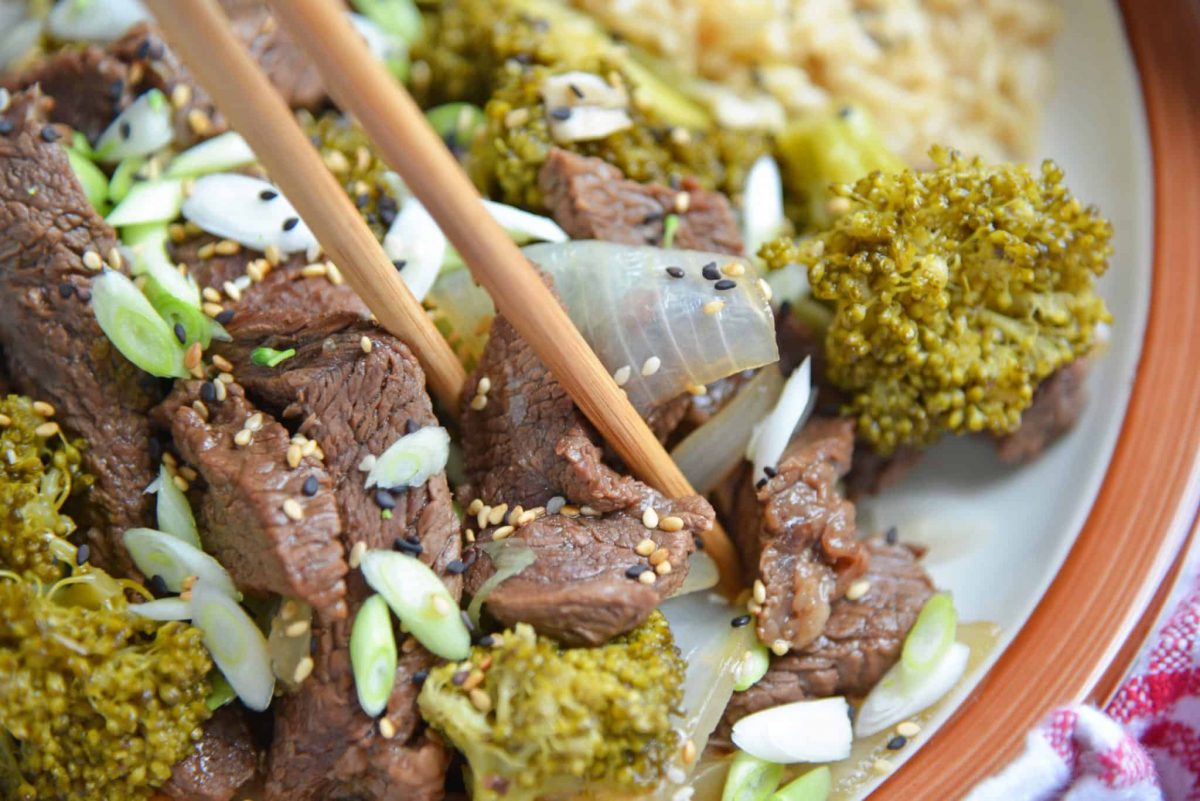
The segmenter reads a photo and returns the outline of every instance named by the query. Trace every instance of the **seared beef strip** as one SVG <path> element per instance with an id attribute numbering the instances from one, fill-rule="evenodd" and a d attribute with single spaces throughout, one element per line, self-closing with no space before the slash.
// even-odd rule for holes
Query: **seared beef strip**
<path id="1" fill-rule="evenodd" d="M 632 245 L 661 244 L 666 216 L 674 213 L 680 221 L 672 245 L 677 248 L 740 254 L 743 248 L 740 230 L 728 200 L 720 193 L 704 189 L 690 179 L 684 179 L 679 189 L 628 180 L 618 168 L 599 158 L 582 156 L 565 150 L 553 149 L 539 172 L 539 186 L 553 218 L 574 239 L 596 239 Z"/>
<path id="2" fill-rule="evenodd" d="M 85 437 L 84 467 L 96 479 L 75 512 L 90 545 L 93 561 L 120 575 L 137 574 L 119 538 L 125 529 L 149 524 L 150 497 L 142 492 L 153 479 L 146 412 L 158 399 L 157 382 L 123 359 L 100 329 L 90 307 L 92 273 L 82 264 L 85 252 L 107 255 L 118 245 L 115 233 L 91 207 L 68 164 L 63 146 L 47 132 L 46 101 L 37 89 L 13 95 L 9 109 L 0 116 L 14 128 L 0 137 L 0 170 L 4 173 L 0 204 L 0 341 L 14 390 L 53 403 L 58 410 L 56 418 L 70 434 Z M 69 294 L 60 290 L 64 285 L 74 288 Z"/>
<path id="3" fill-rule="evenodd" d="M 1082 412 L 1087 399 L 1085 381 L 1090 365 L 1087 359 L 1078 359 L 1053 373 L 1037 387 L 1031 404 L 1022 415 L 1020 427 L 1013 433 L 997 438 L 997 452 L 1001 462 L 1013 464 L 1031 461 L 1058 438 L 1072 429 Z"/>
<path id="4" fill-rule="evenodd" d="M 465 387 L 462 422 L 466 484 L 459 499 L 471 511 L 473 500 L 495 509 L 506 503 L 509 514 L 477 512 L 480 525 L 477 542 L 490 542 L 501 527 L 513 526 L 510 536 L 532 548 L 536 561 L 492 590 L 484 605 L 504 625 L 527 621 L 542 633 L 568 644 L 599 644 L 642 623 L 659 601 L 673 593 L 684 579 L 695 536 L 712 525 L 712 508 L 697 496 L 672 501 L 637 480 L 619 474 L 603 462 L 598 438 L 562 387 L 503 317 L 496 318 L 478 368 Z M 475 592 L 496 570 L 491 558 L 478 547 L 468 551 L 467 591 Z M 649 585 L 638 580 L 637 571 L 652 571 L 648 558 L 633 549 L 648 538 L 670 566 Z M 682 524 L 678 530 L 648 529 L 642 515 L 650 508 L 660 521 L 675 516 Z M 489 385 L 484 406 L 472 402 L 485 378 Z M 546 507 L 555 496 L 572 505 L 547 514 Z"/>
<path id="5" fill-rule="evenodd" d="M 791 440 L 772 477 L 752 476 L 745 469 L 725 507 L 730 510 L 731 532 L 742 558 L 748 582 L 756 578 L 764 583 L 767 597 L 757 620 L 759 638 L 774 649 L 801 649 L 820 636 L 829 617 L 831 603 L 843 595 L 848 585 L 866 570 L 868 555 L 862 544 L 855 539 L 855 507 L 838 493 L 837 480 L 849 470 L 853 441 L 854 421 L 849 419 L 814 418 Z"/>
<path id="6" fill-rule="evenodd" d="M 174 766 L 171 779 L 161 788 L 161 792 L 180 801 L 231 801 L 241 787 L 254 778 L 258 767 L 259 755 L 245 718 L 245 713 L 239 706 L 229 705 L 218 710 L 204 726 L 204 734 L 192 754 Z"/>
<path id="7" fill-rule="evenodd" d="M 294 468 L 288 463 L 291 436 L 276 420 L 252 407 L 239 384 L 227 384 L 225 400 L 215 400 L 215 391 L 208 393 L 209 401 L 202 400 L 203 380 L 178 381 L 173 393 L 155 414 L 170 431 L 180 457 L 199 472 L 207 485 L 197 515 L 205 549 L 227 568 L 241 591 L 262 595 L 272 593 L 296 598 L 312 606 L 326 620 L 346 617 L 344 576 L 348 571 L 340 538 L 342 531 L 330 476 L 315 456 L 302 456 Z M 294 520 L 285 511 L 285 504 L 294 504 L 303 516 Z M 237 436 L 248 440 L 243 446 L 234 441 Z"/>
<path id="8" fill-rule="evenodd" d="M 855 602 L 843 598 L 835 602 L 823 633 L 803 648 L 773 659 L 768 673 L 748 690 L 734 694 L 725 713 L 721 729 L 726 732 L 733 723 L 752 712 L 799 700 L 837 695 L 865 696 L 899 658 L 903 641 L 925 602 L 936 590 L 911 548 L 903 545 L 889 545 L 878 539 L 867 542 L 871 564 L 864 578 L 871 583 L 867 593 Z"/>
<path id="9" fill-rule="evenodd" d="M 292 39 L 289 33 L 278 24 L 266 2 L 262 0 L 219 0 L 230 21 L 232 30 L 245 45 L 276 88 L 292 108 L 316 109 L 326 101 L 326 93 L 318 71 L 306 54 Z"/>

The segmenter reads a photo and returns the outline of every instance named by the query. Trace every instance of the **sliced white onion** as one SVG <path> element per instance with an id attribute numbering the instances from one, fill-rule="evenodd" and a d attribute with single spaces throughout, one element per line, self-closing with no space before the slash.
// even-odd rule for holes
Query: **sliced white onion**
<path id="1" fill-rule="evenodd" d="M 134 528 L 126 531 L 123 536 L 124 545 L 140 571 L 149 578 L 160 576 L 169 591 L 177 593 L 182 591 L 183 581 L 192 576 L 197 576 L 230 597 L 238 597 L 238 592 L 229 574 L 213 557 L 199 549 L 173 536 L 157 530 L 145 528 Z"/>
<path id="2" fill-rule="evenodd" d="M 771 288 L 773 305 L 777 308 L 785 301 L 795 304 L 810 295 L 810 288 L 805 268 L 797 264 L 788 264 L 781 268 L 767 272 L 765 279 Z"/>
<path id="3" fill-rule="evenodd" d="M 969 647 L 961 643 L 953 643 L 932 670 L 918 675 L 913 675 L 906 671 L 902 663 L 898 663 L 891 668 L 867 696 L 859 710 L 855 723 L 855 736 L 866 737 L 884 730 L 922 711 L 940 699 L 956 685 L 965 672 L 970 652 Z"/>
<path id="4" fill-rule="evenodd" d="M 599 76 L 592 73 L 574 71 L 547 77 L 540 88 L 546 111 L 548 125 L 553 138 L 560 143 L 597 140 L 633 126 L 628 112 L 629 97 L 624 88 L 612 86 Z"/>
<path id="5" fill-rule="evenodd" d="M 370 550 L 363 556 L 361 567 L 364 577 L 371 588 L 383 597 L 409 633 L 431 652 L 445 659 L 458 660 L 466 658 L 471 651 L 470 635 L 462 618 L 459 607 L 440 578 L 428 567 L 416 558 L 396 551 Z"/>
<path id="6" fill-rule="evenodd" d="M 115 163 L 131 157 L 148 155 L 170 144 L 174 136 L 172 107 L 165 95 L 159 89 L 151 89 L 140 96 L 114 119 L 97 140 L 95 150 L 98 160 L 107 163 Z"/>
<path id="7" fill-rule="evenodd" d="M 767 365 L 738 392 L 734 397 L 710 419 L 691 433 L 671 451 L 671 455 L 698 494 L 705 494 L 714 488 L 743 461 L 755 424 L 766 416 L 775 405 L 781 393 L 784 382 L 777 365 Z"/>
<path id="8" fill-rule="evenodd" d="M 559 119 L 548 115 L 550 132 L 557 143 L 564 144 L 602 139 L 615 133 L 631 128 L 634 124 L 627 111 L 623 109 L 602 108 L 591 106 L 576 106 L 570 110 L 570 115 L 565 119 Z"/>
<path id="9" fill-rule="evenodd" d="M 210 234 L 235 241 L 248 248 L 261 251 L 272 245 L 285 254 L 318 248 L 318 244 L 314 235 L 279 189 L 266 181 L 234 173 L 216 173 L 195 179 L 191 193 L 182 204 L 183 216 Z"/>
<path id="10" fill-rule="evenodd" d="M 803 423 L 811 411 L 814 396 L 812 392 L 810 359 L 806 357 L 800 366 L 794 369 L 786 382 L 774 408 L 766 418 L 756 425 L 747 449 L 747 458 L 752 459 L 754 467 L 753 475 L 756 480 L 762 476 L 764 468 L 777 465 L 794 433 Z"/>
<path id="11" fill-rule="evenodd" d="M 547 242 L 565 242 L 570 238 L 563 229 L 550 218 L 534 214 L 515 207 L 484 199 L 483 203 L 485 208 L 493 218 L 509 235 L 514 242 L 521 244 L 538 241 Z"/>
<path id="12" fill-rule="evenodd" d="M 846 700 L 839 696 L 823 699 L 799 701 L 763 710 L 744 717 L 734 724 L 731 737 L 737 747 L 761 759 L 782 764 L 837 761 L 849 756 L 853 738 Z"/>
<path id="13" fill-rule="evenodd" d="M 160 531 L 175 537 L 196 548 L 202 548 L 196 523 L 187 498 L 175 483 L 167 472 L 166 467 L 162 466 L 160 470 L 156 509 L 157 523 Z"/>
<path id="14" fill-rule="evenodd" d="M 383 247 L 389 259 L 396 263 L 403 262 L 400 274 L 414 296 L 419 301 L 424 299 L 437 277 L 447 253 L 447 240 L 428 211 L 415 197 L 405 201 L 383 240 Z"/>
<path id="15" fill-rule="evenodd" d="M 712 81 L 693 81 L 690 87 L 692 92 L 704 101 L 721 127 L 731 130 L 758 130 L 777 131 L 785 126 L 787 114 L 779 100 L 763 91 L 749 94 Z"/>
<path id="16" fill-rule="evenodd" d="M 714 560 L 704 551 L 696 550 L 689 557 L 689 563 L 688 572 L 684 581 L 672 597 L 677 597 L 691 593 L 711 589 L 719 582 L 719 570 Z"/>
<path id="17" fill-rule="evenodd" d="M 582 71 L 571 71 L 549 76 L 544 79 L 540 88 L 543 99 L 548 108 L 588 106 L 615 109 L 627 109 L 629 102 L 629 97 L 623 85 L 613 86 L 598 74 Z"/>
<path id="18" fill-rule="evenodd" d="M 754 162 L 746 177 L 742 199 L 742 223 L 745 252 L 753 256 L 761 245 L 779 236 L 786 230 L 787 222 L 783 207 L 783 194 L 782 181 L 778 165 L 770 155 L 763 155 Z"/>
<path id="19" fill-rule="evenodd" d="M 124 197 L 105 219 L 113 227 L 119 227 L 171 221 L 178 217 L 184 200 L 182 182 L 178 179 L 162 179 L 135 183 Z"/>
<path id="20" fill-rule="evenodd" d="M 275 682 L 266 641 L 260 629 L 240 605 L 221 589 L 202 579 L 191 588 L 192 622 L 204 633 L 203 642 L 214 662 L 244 704 L 253 711 L 264 711 L 269 705 L 273 694 Z"/>
<path id="21" fill-rule="evenodd" d="M 43 30 L 43 21 L 35 18 L 23 18 L 24 12 L 23 4 L 14 4 L 4 6 L 13 9 L 7 14 L 17 18 L 3 27 L 4 34 L 0 34 L 0 69 L 6 70 L 19 64 L 23 58 L 30 54 L 38 44 Z"/>
<path id="22" fill-rule="evenodd" d="M 470 272 L 464 269 L 441 272 L 427 298 L 440 314 L 440 322 L 446 324 L 459 339 L 455 349 L 461 359 L 467 364 L 475 364 L 482 354 L 495 310 L 488 293 L 476 284 Z"/>
<path id="23" fill-rule="evenodd" d="M 256 163 L 257 158 L 253 151 L 241 135 L 233 131 L 229 131 L 220 135 L 195 145 L 179 154 L 171 160 L 164 174 L 168 177 L 183 178 L 233 170 Z"/>
<path id="24" fill-rule="evenodd" d="M 51 10 L 46 20 L 48 32 L 55 38 L 63 41 L 105 43 L 114 41 L 137 23 L 150 20 L 151 16 L 140 0 L 59 0 Z"/>
<path id="25" fill-rule="evenodd" d="M 449 453 L 450 438 L 446 429 L 436 426 L 426 426 L 410 434 L 403 435 L 377 457 L 365 480 L 365 488 L 369 489 L 376 486 L 386 489 L 420 486 L 433 476 L 444 471 Z"/>
<path id="26" fill-rule="evenodd" d="M 168 597 L 142 603 L 132 604 L 128 607 L 131 612 L 146 618 L 158 621 L 172 621 L 191 620 L 192 608 L 190 603 L 177 597 Z"/>
<path id="27" fill-rule="evenodd" d="M 287 688 L 294 690 L 300 685 L 295 679 L 300 662 L 310 655 L 312 609 L 309 605 L 295 599 L 281 599 L 276 611 L 272 616 L 267 639 L 267 644 L 273 672 L 277 680 Z M 309 623 L 308 627 L 302 634 L 288 633 L 288 628 L 299 623 Z M 281 613 L 285 608 L 289 610 L 289 617 L 285 619 Z"/>

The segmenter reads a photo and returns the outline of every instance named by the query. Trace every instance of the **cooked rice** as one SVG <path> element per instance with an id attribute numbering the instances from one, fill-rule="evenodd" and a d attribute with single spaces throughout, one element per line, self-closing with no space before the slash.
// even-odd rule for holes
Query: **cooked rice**
<path id="1" fill-rule="evenodd" d="M 890 145 L 912 163 L 924 163 L 929 144 L 940 143 L 989 157 L 1027 158 L 1033 155 L 1040 111 L 1051 89 L 1050 47 L 1062 19 L 1057 0 L 571 0 L 626 39 L 688 71 L 748 91 L 768 91 L 791 115 L 846 102 L 861 104 L 874 117 Z"/>

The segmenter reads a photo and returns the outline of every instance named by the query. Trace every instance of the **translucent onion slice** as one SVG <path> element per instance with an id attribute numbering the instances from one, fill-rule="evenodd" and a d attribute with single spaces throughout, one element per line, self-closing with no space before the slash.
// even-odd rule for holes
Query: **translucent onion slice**
<path id="1" fill-rule="evenodd" d="M 315 236 L 276 186 L 260 179 L 234 173 L 216 173 L 195 179 L 191 193 L 182 205 L 183 216 L 210 234 L 235 241 L 248 248 L 261 251 L 273 244 L 283 255 L 317 247 Z"/>
<path id="2" fill-rule="evenodd" d="M 183 364 L 184 350 L 171 328 L 162 318 L 147 299 L 125 275 L 115 271 L 106 271 L 93 281 L 92 309 L 102 330 L 122 355 L 139 368 L 158 377 L 187 377 L 188 373 Z"/>
<path id="3" fill-rule="evenodd" d="M 905 638 L 901 660 L 905 670 L 911 676 L 927 673 L 935 667 L 956 639 L 957 613 L 950 595 L 939 593 L 931 597 L 923 606 L 914 625 Z"/>
<path id="4" fill-rule="evenodd" d="M 710 589 L 719 582 L 719 570 L 714 560 L 705 551 L 695 551 L 689 557 L 689 566 L 687 575 L 683 583 L 672 597 L 677 597 L 687 594 Z"/>
<path id="5" fill-rule="evenodd" d="M 495 572 L 480 586 L 473 596 L 467 610 L 470 618 L 475 625 L 479 625 L 481 607 L 493 590 L 507 579 L 519 573 L 537 560 L 533 551 L 522 538 L 509 538 L 502 540 L 489 542 L 480 546 L 492 561 Z"/>
<path id="6" fill-rule="evenodd" d="M 123 198 L 105 219 L 109 224 L 116 227 L 154 223 L 168 223 L 177 218 L 184 203 L 182 181 L 178 179 L 161 179 L 152 181 L 138 182 L 133 184 Z"/>
<path id="7" fill-rule="evenodd" d="M 192 622 L 204 633 L 203 642 L 213 660 L 243 703 L 253 711 L 263 711 L 268 707 L 272 698 L 275 683 L 265 638 L 251 617 L 223 590 L 202 579 L 192 587 Z"/>
<path id="8" fill-rule="evenodd" d="M 671 451 L 671 456 L 698 493 L 705 494 L 718 485 L 728 474 L 742 463 L 754 428 L 775 405 L 781 393 L 784 381 L 776 365 L 767 365 L 756 375 L 713 417 L 691 433 Z"/>
<path id="9" fill-rule="evenodd" d="M 389 259 L 398 264 L 403 263 L 399 273 L 417 300 L 423 300 L 435 281 L 446 257 L 448 247 L 446 238 L 424 206 L 415 197 L 405 201 L 383 240 L 383 247 Z"/>
<path id="10" fill-rule="evenodd" d="M 728 375 L 778 360 L 772 310 L 759 282 L 757 270 L 746 261 L 719 254 L 589 241 L 573 241 L 557 244 L 536 244 L 523 249 L 528 257 L 551 274 L 569 315 L 610 372 L 629 366 L 634 376 L 624 387 L 634 405 L 643 411 L 685 392 L 691 386 L 701 386 Z M 712 263 L 717 269 L 736 263 L 743 272 L 730 279 L 736 286 L 722 291 L 702 275 L 702 268 Z M 684 278 L 674 278 L 665 271 L 669 267 L 683 269 Z M 657 369 L 642 370 L 653 357 L 659 359 Z"/>
<path id="11" fill-rule="evenodd" d="M 296 690 L 301 684 L 296 681 L 297 671 L 301 662 L 311 654 L 312 626 L 312 607 L 294 599 L 281 599 L 271 619 L 267 642 L 273 672 L 277 680 L 290 690 Z M 298 624 L 306 624 L 305 629 L 301 634 L 289 628 Z M 288 611 L 288 618 L 283 616 L 284 609 Z"/>
<path id="12" fill-rule="evenodd" d="M 364 577 L 371 588 L 382 596 L 407 630 L 432 653 L 450 660 L 462 660 L 470 654 L 470 636 L 460 614 L 460 609 L 441 580 L 431 569 L 414 557 L 394 551 L 373 550 L 364 555 L 361 566 Z"/>
<path id="13" fill-rule="evenodd" d="M 142 157 L 131 157 L 121 161 L 114 170 L 108 184 L 108 198 L 114 203 L 120 203 L 128 194 L 137 179 L 137 173 L 144 165 L 146 160 Z"/>
<path id="14" fill-rule="evenodd" d="M 784 764 L 807 762 L 831 762 L 849 757 L 853 738 L 846 699 L 839 697 L 794 702 L 759 711 L 741 719 L 734 724 L 731 737 L 735 745 L 744 751 L 764 760 Z"/>
<path id="15" fill-rule="evenodd" d="M 399 438 L 380 455 L 376 459 L 374 465 L 366 476 L 365 488 L 369 489 L 376 486 L 388 489 L 419 486 L 445 469 L 449 454 L 450 437 L 446 429 L 436 426 L 427 426 Z"/>
<path id="16" fill-rule="evenodd" d="M 808 772 L 781 788 L 771 796 L 770 801 L 826 801 L 832 789 L 832 774 L 828 766 L 821 766 Z"/>
<path id="17" fill-rule="evenodd" d="M 101 210 L 105 205 L 108 195 L 108 179 L 98 167 L 84 155 L 72 149 L 66 149 L 68 161 L 88 200 L 94 209 Z"/>
<path id="18" fill-rule="evenodd" d="M 213 557 L 199 549 L 173 536 L 157 530 L 145 528 L 134 528 L 126 531 L 123 536 L 124 545 L 140 571 L 149 578 L 160 576 L 169 591 L 178 593 L 182 591 L 184 581 L 191 576 L 198 577 L 230 597 L 238 597 L 238 592 L 228 573 Z"/>
<path id="19" fill-rule="evenodd" d="M 745 691 L 758 682 L 768 671 L 770 664 L 770 657 L 766 646 L 756 642 L 735 666 L 735 678 L 734 691 L 739 692 Z"/>
<path id="20" fill-rule="evenodd" d="M 733 758 L 730 764 L 720 801 L 766 801 L 779 785 L 783 770 L 782 765 L 761 759 L 744 752 L 739 752 Z"/>
<path id="21" fill-rule="evenodd" d="M 50 11 L 46 20 L 47 30 L 54 38 L 65 41 L 107 43 L 117 39 L 135 24 L 152 19 L 140 0 L 59 0 Z"/>
<path id="22" fill-rule="evenodd" d="M 196 523 L 186 495 L 174 482 L 163 465 L 158 480 L 156 511 L 156 517 L 159 530 L 176 538 L 198 549 L 202 548 Z"/>
<path id="23" fill-rule="evenodd" d="M 386 601 L 379 595 L 373 595 L 364 602 L 355 616 L 350 639 L 350 655 L 357 696 L 361 707 L 371 718 L 380 715 L 385 709 L 395 681 L 397 661 L 397 652 L 391 618 Z"/>
<path id="24" fill-rule="evenodd" d="M 6 70 L 15 66 L 37 47 L 43 30 L 43 20 L 24 17 L 24 4 L 10 3 L 0 6 L 0 13 L 4 14 L 4 26 L 0 35 L 0 69 Z"/>
<path id="25" fill-rule="evenodd" d="M 490 216 L 505 229 L 514 242 L 521 244 L 533 242 L 546 242 L 555 243 L 566 242 L 569 238 L 565 231 L 550 218 L 533 214 L 518 208 L 484 199 L 483 203 Z"/>
<path id="26" fill-rule="evenodd" d="M 867 696 L 858 712 L 855 723 L 855 735 L 865 737 L 885 730 L 911 717 L 930 706 L 945 695 L 958 683 L 965 671 L 970 653 L 968 646 L 954 642 L 931 670 L 919 675 L 909 675 L 901 662 L 893 666 Z"/>
<path id="27" fill-rule="evenodd" d="M 177 597 L 167 597 L 143 603 L 132 604 L 128 607 L 132 613 L 157 621 L 174 621 L 191 620 L 192 608 L 190 603 Z"/>
<path id="28" fill-rule="evenodd" d="M 747 174 L 742 197 L 742 223 L 745 252 L 753 256 L 763 244 L 779 236 L 787 230 L 787 221 L 783 208 L 783 196 L 782 181 L 778 165 L 770 155 L 763 155 L 756 160 Z"/>
<path id="29" fill-rule="evenodd" d="M 169 164 L 165 172 L 166 177 L 182 178 L 229 171 L 256 163 L 257 157 L 241 135 L 232 130 L 191 147 L 174 157 Z"/>
<path id="30" fill-rule="evenodd" d="M 812 391 L 810 359 L 806 357 L 803 363 L 794 370 L 785 383 L 778 400 L 769 415 L 756 425 L 747 449 L 747 457 L 753 461 L 753 475 L 757 478 L 762 476 L 764 468 L 777 465 L 794 433 L 808 417 L 815 397 Z"/>
<path id="31" fill-rule="evenodd" d="M 469 271 L 465 270 L 443 271 L 432 288 L 427 299 L 438 311 L 438 324 L 445 326 L 458 337 L 455 349 L 462 361 L 469 366 L 475 364 L 482 355 L 495 310 L 489 295 L 475 283 Z"/>
<path id="32" fill-rule="evenodd" d="M 165 95 L 159 89 L 151 89 L 140 96 L 114 119 L 97 140 L 95 150 L 98 160 L 107 163 L 115 163 L 131 157 L 148 155 L 170 144 L 174 136 L 172 107 Z"/>

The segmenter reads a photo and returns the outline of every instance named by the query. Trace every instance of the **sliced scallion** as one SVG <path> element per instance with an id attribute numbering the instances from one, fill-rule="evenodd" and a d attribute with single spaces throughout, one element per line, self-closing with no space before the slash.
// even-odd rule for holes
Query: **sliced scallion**
<path id="1" fill-rule="evenodd" d="M 50 10 L 46 18 L 47 31 L 57 40 L 65 42 L 86 42 L 107 43 L 118 38 L 138 22 L 149 21 L 150 17 L 144 5 L 138 0 L 59 0 Z"/>
<path id="2" fill-rule="evenodd" d="M 237 695 L 228 681 L 220 671 L 215 669 L 209 673 L 210 692 L 206 700 L 206 705 L 210 711 L 215 711 L 235 699 Z"/>
<path id="3" fill-rule="evenodd" d="M 481 608 L 492 591 L 507 579 L 519 573 L 536 560 L 536 555 L 523 538 L 512 537 L 501 540 L 489 542 L 480 546 L 492 561 L 494 573 L 482 583 L 475 592 L 468 607 L 468 615 L 475 625 L 479 625 Z"/>
<path id="4" fill-rule="evenodd" d="M 674 246 L 674 238 L 677 232 L 680 221 L 679 216 L 675 214 L 669 214 L 664 218 L 663 225 L 663 236 L 661 242 L 661 247 L 668 250 Z"/>
<path id="5" fill-rule="evenodd" d="M 846 700 L 841 696 L 811 700 L 802 700 L 764 709 L 739 719 L 732 728 L 731 739 L 738 748 L 759 758 L 782 764 L 805 762 L 815 763 L 836 761 L 849 756 L 853 738 Z"/>
<path id="6" fill-rule="evenodd" d="M 156 508 L 157 522 L 160 531 L 169 534 L 198 549 L 202 548 L 195 520 L 186 496 L 173 481 L 165 466 L 161 466 Z"/>
<path id="7" fill-rule="evenodd" d="M 354 9 L 384 30 L 410 43 L 420 38 L 423 28 L 423 19 L 413 0 L 351 0 Z"/>
<path id="8" fill-rule="evenodd" d="M 808 772 L 781 788 L 771 796 L 770 801 L 826 801 L 832 789 L 832 775 L 830 769 L 826 766 L 821 766 Z"/>
<path id="9" fill-rule="evenodd" d="M 395 681 L 397 661 L 397 652 L 391 617 L 386 601 L 379 595 L 373 595 L 365 601 L 356 614 L 350 638 L 350 656 L 358 700 L 364 711 L 371 717 L 376 717 L 385 709 Z"/>
<path id="10" fill-rule="evenodd" d="M 268 367 L 275 367 L 297 354 L 294 348 L 289 348 L 285 350 L 279 350 L 264 346 L 255 348 L 251 354 L 251 361 L 256 365 Z"/>
<path id="11" fill-rule="evenodd" d="M 201 309 L 198 305 L 180 297 L 175 291 L 166 289 L 168 285 L 152 277 L 147 280 L 142 290 L 161 317 L 174 329 L 177 324 L 183 327 L 185 346 L 197 341 L 204 347 L 208 347 L 213 337 L 214 323 Z"/>
<path id="12" fill-rule="evenodd" d="M 901 663 L 894 665 L 867 695 L 859 709 L 854 726 L 855 735 L 865 737 L 889 728 L 915 715 L 935 703 L 955 686 L 966 670 L 970 649 L 965 644 L 954 642 L 930 671 L 918 674 L 910 674 Z"/>
<path id="13" fill-rule="evenodd" d="M 168 177 L 183 178 L 233 170 L 253 164 L 257 161 L 256 155 L 242 136 L 232 130 L 193 146 L 174 157 L 169 164 L 164 175 Z"/>
<path id="14" fill-rule="evenodd" d="M 473 104 L 462 102 L 452 102 L 428 109 L 425 113 L 429 123 L 444 141 L 465 147 L 470 145 L 477 132 L 485 128 L 486 120 L 481 109 Z"/>
<path id="15" fill-rule="evenodd" d="M 171 621 L 190 620 L 192 612 L 190 604 L 177 597 L 168 597 L 142 603 L 130 604 L 130 611 L 143 617 L 158 621 Z"/>
<path id="16" fill-rule="evenodd" d="M 66 149 L 68 161 L 90 204 L 99 211 L 103 211 L 108 193 L 108 179 L 100 169 L 85 156 L 72 149 Z"/>
<path id="17" fill-rule="evenodd" d="M 213 557 L 199 549 L 175 537 L 153 529 L 135 528 L 126 531 L 123 536 L 124 545 L 140 571 L 147 577 L 160 576 L 168 590 L 177 593 L 182 591 L 184 581 L 191 576 L 196 576 L 231 597 L 238 597 L 238 593 L 228 573 Z"/>
<path id="18" fill-rule="evenodd" d="M 721 801 L 765 801 L 775 791 L 782 777 L 783 769 L 782 765 L 765 761 L 744 752 L 738 752 L 732 759 L 721 796 Z"/>
<path id="19" fill-rule="evenodd" d="M 151 89 L 140 96 L 117 116 L 97 140 L 95 150 L 98 160 L 107 163 L 115 163 L 133 156 L 146 156 L 170 144 L 174 135 L 172 107 L 163 93 L 157 89 Z"/>
<path id="20" fill-rule="evenodd" d="M 762 643 L 756 641 L 753 646 L 749 649 L 735 667 L 735 680 L 734 687 L 735 691 L 745 691 L 755 684 L 765 675 L 769 668 L 769 651 Z"/>
<path id="21" fill-rule="evenodd" d="M 953 643 L 956 637 L 957 613 L 951 597 L 943 592 L 932 596 L 923 606 L 912 628 L 904 639 L 901 662 L 908 675 L 920 675 L 928 672 L 936 665 Z"/>
<path id="22" fill-rule="evenodd" d="M 351 12 L 348 16 L 354 28 L 365 41 L 370 52 L 384 64 L 397 80 L 402 81 L 407 79 L 410 66 L 408 42 L 392 33 L 385 30 L 366 16 Z"/>
<path id="23" fill-rule="evenodd" d="M 271 668 L 266 641 L 260 629 L 238 603 L 220 589 L 202 579 L 193 586 L 191 604 L 193 608 L 192 621 L 204 634 L 203 641 L 214 662 L 243 703 L 252 710 L 263 711 L 269 706 L 273 693 L 275 681 Z"/>
<path id="24" fill-rule="evenodd" d="M 470 636 L 459 612 L 459 608 L 442 581 L 431 569 L 414 557 L 394 551 L 371 550 L 362 558 L 361 568 L 368 584 L 383 597 L 408 631 L 431 652 L 446 659 L 457 660 L 466 658 L 470 652 Z"/>
<path id="25" fill-rule="evenodd" d="M 90 160 L 94 160 L 95 154 L 90 142 L 86 136 L 81 132 L 76 130 L 72 130 L 69 148 L 75 151 L 79 154 Z"/>
<path id="26" fill-rule="evenodd" d="M 108 187 L 108 198 L 114 203 L 120 203 L 129 193 L 137 179 L 137 173 L 145 165 L 145 157 L 136 156 L 122 160 L 113 171 Z"/>
<path id="27" fill-rule="evenodd" d="M 184 350 L 172 330 L 147 299 L 125 275 L 109 269 L 93 280 L 92 307 L 101 329 L 122 355 L 139 368 L 158 377 L 186 377 L 188 373 L 184 366 Z"/>
<path id="28" fill-rule="evenodd" d="M 369 489 L 376 486 L 388 489 L 419 486 L 445 469 L 449 454 L 450 437 L 446 429 L 436 426 L 427 426 L 399 438 L 380 455 L 366 477 L 365 488 Z"/>
<path id="29" fill-rule="evenodd" d="M 182 181 L 178 179 L 161 179 L 152 181 L 138 182 L 133 184 L 123 198 L 105 219 L 109 224 L 116 227 L 150 223 L 169 222 L 175 220 L 179 215 L 183 199 Z"/>

